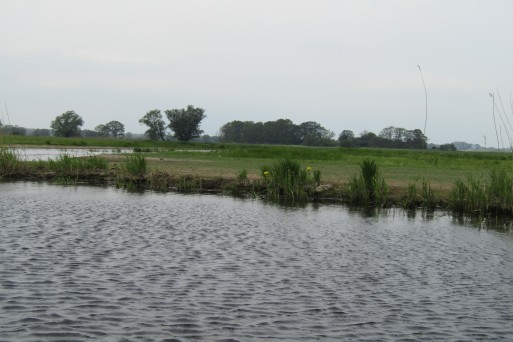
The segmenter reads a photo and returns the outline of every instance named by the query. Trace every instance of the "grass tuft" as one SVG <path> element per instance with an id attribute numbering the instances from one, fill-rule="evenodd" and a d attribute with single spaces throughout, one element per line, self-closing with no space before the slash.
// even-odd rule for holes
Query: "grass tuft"
<path id="1" fill-rule="evenodd" d="M 380 175 L 378 167 L 374 160 L 365 159 L 360 165 L 360 175 L 354 175 L 350 180 L 348 186 L 348 197 L 351 204 L 357 205 L 382 207 L 386 204 L 388 199 L 389 189 L 383 177 Z"/>

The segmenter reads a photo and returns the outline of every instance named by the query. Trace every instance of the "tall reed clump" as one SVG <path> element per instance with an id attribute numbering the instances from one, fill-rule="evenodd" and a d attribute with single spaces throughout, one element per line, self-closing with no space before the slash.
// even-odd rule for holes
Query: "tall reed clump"
<path id="1" fill-rule="evenodd" d="M 145 182 L 145 178 L 147 171 L 147 163 L 145 157 L 141 155 L 132 155 L 126 157 L 125 163 L 120 165 L 117 175 L 116 184 L 119 187 L 130 189 L 137 189 L 141 187 Z"/>
<path id="2" fill-rule="evenodd" d="M 380 175 L 378 167 L 374 160 L 365 159 L 360 164 L 360 175 L 354 175 L 350 180 L 348 186 L 348 198 L 351 203 L 356 205 L 375 206 L 381 207 L 385 205 L 388 199 L 389 189 L 383 177 Z"/>
<path id="3" fill-rule="evenodd" d="M 494 168 L 490 172 L 488 180 L 476 179 L 472 177 L 468 177 L 466 181 L 459 179 L 456 181 L 449 197 L 449 207 L 452 211 L 462 213 L 485 214 L 490 213 L 513 214 L 513 179 L 512 174 L 503 169 Z"/>
<path id="4" fill-rule="evenodd" d="M 20 172 L 22 168 L 22 164 L 16 151 L 10 150 L 11 149 L 0 148 L 0 178 L 1 178 L 16 174 Z"/>
<path id="5" fill-rule="evenodd" d="M 320 172 L 315 173 L 315 180 L 311 167 L 303 168 L 298 161 L 287 159 L 275 161 L 272 165 L 265 165 L 261 167 L 262 181 L 266 188 L 267 196 L 275 200 L 298 201 L 307 199 L 313 195 L 315 188 L 315 184 L 318 180 L 320 184 Z"/>

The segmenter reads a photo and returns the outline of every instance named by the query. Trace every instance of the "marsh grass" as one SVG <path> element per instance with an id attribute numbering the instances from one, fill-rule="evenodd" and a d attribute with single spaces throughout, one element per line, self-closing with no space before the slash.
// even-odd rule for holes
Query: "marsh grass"
<path id="1" fill-rule="evenodd" d="M 449 203 L 449 207 L 453 212 L 478 214 L 480 215 L 493 213 L 494 214 L 513 214 L 513 179 L 511 171 L 503 169 L 494 168 L 490 171 L 488 179 L 469 177 L 465 181 L 460 179 L 456 181 L 450 194 Z"/>
<path id="2" fill-rule="evenodd" d="M 303 168 L 299 162 L 291 159 L 281 159 L 269 165 L 265 165 L 261 167 L 261 180 L 266 189 L 266 195 L 270 198 L 277 200 L 294 201 L 302 201 L 312 197 L 315 189 L 315 185 L 317 181 L 312 174 L 311 167 Z M 320 183 L 320 171 L 317 174 L 319 185 Z"/>
<path id="3" fill-rule="evenodd" d="M 176 180 L 175 185 L 177 191 L 186 193 L 200 191 L 202 190 L 202 179 L 200 178 L 189 175 L 179 175 Z"/>
<path id="4" fill-rule="evenodd" d="M 134 155 L 126 156 L 125 163 L 120 166 L 121 174 L 128 177 L 142 178 L 146 175 L 147 169 L 147 165 L 146 158 L 139 154 Z"/>
<path id="5" fill-rule="evenodd" d="M 414 182 L 408 184 L 407 193 L 404 199 L 400 200 L 400 204 L 402 208 L 411 210 L 420 207 L 426 209 L 432 210 L 436 208 L 438 204 L 437 198 L 429 182 L 424 179 L 422 181 L 419 190 L 418 186 L 418 177 Z"/>
<path id="6" fill-rule="evenodd" d="M 360 172 L 358 175 L 354 175 L 350 180 L 348 184 L 348 198 L 350 203 L 354 205 L 359 205 L 377 207 L 382 207 L 386 204 L 388 199 L 389 189 L 384 179 L 380 174 L 377 164 L 374 160 L 366 159 L 360 163 Z"/>
<path id="7" fill-rule="evenodd" d="M 17 152 L 13 150 L 4 148 L 0 148 L 0 178 L 11 175 L 19 173 L 23 168 L 23 164 L 20 160 L 19 156 Z"/>
<path id="8" fill-rule="evenodd" d="M 76 174 L 85 174 L 94 172 L 100 170 L 106 170 L 108 165 L 107 161 L 99 156 L 91 155 L 84 157 L 74 157 L 67 154 L 60 154 L 56 160 L 48 160 L 47 165 L 48 169 L 55 172 L 59 175 Z M 44 165 L 44 162 L 40 162 L 39 165 Z"/>
<path id="9" fill-rule="evenodd" d="M 125 163 L 120 165 L 116 174 L 116 187 L 122 188 L 133 191 L 136 191 L 145 187 L 146 183 L 145 177 L 147 172 L 147 164 L 146 159 L 143 155 L 138 154 L 126 156 Z"/>

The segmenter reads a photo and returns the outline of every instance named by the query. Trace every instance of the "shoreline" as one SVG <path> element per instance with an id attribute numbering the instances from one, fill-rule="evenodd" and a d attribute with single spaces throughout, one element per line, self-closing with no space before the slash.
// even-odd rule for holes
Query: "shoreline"
<path id="1" fill-rule="evenodd" d="M 510 158 L 459 153 L 442 153 L 425 151 L 321 149 L 299 148 L 283 146 L 271 146 L 221 145 L 207 153 L 194 153 L 172 148 L 121 154 L 109 153 L 79 157 L 62 154 L 55 160 L 25 161 L 17 158 L 16 148 L 33 148 L 37 145 L 23 145 L 19 144 L 0 149 L 0 180 L 49 181 L 58 184 L 108 184 L 130 190 L 151 190 L 167 192 L 217 193 L 241 197 L 266 197 L 279 202 L 285 197 L 290 201 L 340 204 L 363 207 L 396 207 L 406 209 L 444 210 L 467 215 L 490 215 L 513 216 L 513 178 L 511 173 Z M 306 183 L 301 183 L 298 195 L 282 187 L 270 188 L 271 178 L 266 177 L 263 170 L 286 156 L 301 164 L 299 168 L 311 170 Z M 385 190 L 379 200 L 372 195 L 361 201 L 365 187 L 355 191 L 350 184 L 360 171 L 361 160 L 376 161 Z M 315 183 L 311 177 L 317 171 L 323 176 Z M 103 150 L 111 148 L 113 152 L 120 147 L 97 146 Z M 76 148 L 72 145 L 57 147 L 63 150 Z M 143 164 L 130 166 L 131 160 Z M 94 145 L 80 148 L 94 150 Z M 493 165 L 505 165 L 494 170 Z M 54 144 L 45 148 L 57 148 Z M 463 172 L 474 171 L 471 175 Z"/>

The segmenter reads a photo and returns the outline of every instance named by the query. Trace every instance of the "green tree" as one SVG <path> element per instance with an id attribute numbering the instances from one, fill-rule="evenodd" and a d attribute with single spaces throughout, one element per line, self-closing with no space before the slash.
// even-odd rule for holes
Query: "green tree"
<path id="1" fill-rule="evenodd" d="M 298 126 L 293 123 L 290 119 L 279 119 L 275 121 L 268 121 L 263 124 L 264 142 L 272 144 L 300 144 L 298 131 L 299 130 Z"/>
<path id="2" fill-rule="evenodd" d="M 200 108 L 196 108 L 192 105 L 188 105 L 186 109 L 178 109 L 166 110 L 165 112 L 170 122 L 169 125 L 170 129 L 174 132 L 174 137 L 181 141 L 188 141 L 192 139 L 200 136 L 203 131 L 198 128 L 201 122 L 206 116 L 204 113 L 204 109 Z"/>
<path id="3" fill-rule="evenodd" d="M 160 140 L 165 141 L 165 129 L 166 131 L 165 123 L 162 118 L 161 111 L 156 109 L 150 111 L 146 113 L 144 117 L 139 120 L 139 123 L 146 125 L 148 129 L 145 133 L 150 139 L 155 140 L 162 139 Z"/>
<path id="4" fill-rule="evenodd" d="M 97 125 L 94 130 L 97 134 L 97 136 L 105 137 L 109 136 L 110 133 L 106 125 L 104 124 L 99 124 L 101 125 Z"/>
<path id="5" fill-rule="evenodd" d="M 331 140 L 334 136 L 334 132 L 330 131 L 319 124 L 319 123 L 311 121 L 300 123 L 298 129 L 299 135 L 299 139 L 304 145 L 315 146 L 325 146 L 330 145 Z"/>
<path id="6" fill-rule="evenodd" d="M 115 121 L 111 121 L 105 124 L 105 126 L 110 135 L 112 135 L 114 138 L 119 137 L 124 135 L 125 131 L 124 125 L 121 122 L 117 121 L 113 120 Z"/>
<path id="7" fill-rule="evenodd" d="M 58 116 L 52 121 L 50 126 L 53 130 L 55 136 L 69 137 L 76 136 L 80 136 L 80 128 L 84 123 L 83 119 L 77 114 L 73 111 L 68 111 Z"/>

